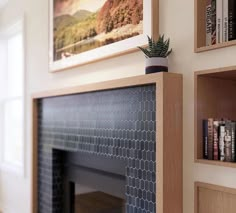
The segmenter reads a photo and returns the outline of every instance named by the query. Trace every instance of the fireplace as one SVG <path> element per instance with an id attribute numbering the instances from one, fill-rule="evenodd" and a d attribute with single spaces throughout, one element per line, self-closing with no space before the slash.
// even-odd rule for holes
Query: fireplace
<path id="1" fill-rule="evenodd" d="M 182 178 L 182 135 L 182 75 L 173 73 L 158 73 L 76 87 L 62 89 L 34 94 L 32 100 L 33 117 L 32 188 L 32 213 L 60 213 L 82 211 L 90 206 L 93 212 L 97 211 L 94 199 L 100 198 L 97 203 L 103 203 L 99 210 L 110 209 L 127 213 L 183 213 L 182 190 L 183 189 Z M 75 166 L 79 178 L 72 179 L 74 170 Z M 104 203 L 109 199 L 108 206 Z M 88 181 L 92 177 L 94 181 Z"/>
<path id="2" fill-rule="evenodd" d="M 38 113 L 37 120 L 38 131 L 37 158 L 37 193 L 38 213 L 87 213 L 82 209 L 87 209 L 89 213 L 103 212 L 116 213 L 135 213 L 143 212 L 156 213 L 156 84 L 151 84 L 144 85 L 68 95 L 38 99 L 37 104 Z"/>

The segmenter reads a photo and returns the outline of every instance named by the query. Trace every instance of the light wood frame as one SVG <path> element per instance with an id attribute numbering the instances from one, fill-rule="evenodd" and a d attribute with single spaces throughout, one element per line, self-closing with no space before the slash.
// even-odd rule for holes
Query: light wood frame
<path id="1" fill-rule="evenodd" d="M 220 212 L 229 213 L 233 213 L 235 212 L 236 202 L 236 189 L 205 183 L 199 182 L 195 182 L 194 191 L 194 213 L 216 213 Z M 215 202 L 219 205 L 215 205 L 211 202 Z M 200 202 L 202 202 L 201 204 L 200 206 Z"/>
<path id="2" fill-rule="evenodd" d="M 216 161 L 214 160 L 207 160 L 203 159 L 202 124 L 202 120 L 212 117 L 213 118 L 221 118 L 236 119 L 236 110 L 235 112 L 236 104 L 236 97 L 235 93 L 236 85 L 236 66 L 227 67 L 200 71 L 195 72 L 194 81 L 194 103 L 194 112 L 194 133 L 195 153 L 194 151 L 195 158 L 195 162 L 213 165 L 223 166 L 236 168 L 236 163 Z"/>
<path id="3" fill-rule="evenodd" d="M 98 61 L 134 52 L 138 50 L 137 46 L 143 46 L 147 44 L 147 35 L 151 36 L 156 39 L 159 35 L 159 0 L 151 0 L 147 1 L 143 0 L 144 9 L 143 18 L 143 30 L 144 30 L 143 34 L 107 45 L 91 50 L 69 57 L 62 60 L 53 61 L 53 0 L 50 0 L 49 3 L 49 46 L 49 71 L 54 72 L 61 71 L 87 64 Z"/>
<path id="4" fill-rule="evenodd" d="M 33 160 L 32 167 L 32 213 L 37 213 L 37 151 L 37 116 L 38 112 L 37 105 L 37 101 L 42 98 L 51 97 L 88 92 L 105 90 L 152 84 L 156 84 L 156 143 L 157 141 L 156 150 L 156 170 L 157 174 L 156 185 L 157 212 L 162 213 L 182 213 L 183 208 L 182 191 L 182 141 L 182 128 L 183 118 L 182 105 L 183 99 L 182 78 L 182 74 L 164 73 L 160 73 L 156 74 L 152 74 L 139 76 L 93 84 L 45 92 L 34 94 L 32 98 L 33 128 L 33 147 L 32 156 Z"/>
<path id="5" fill-rule="evenodd" d="M 223 42 L 218 44 L 207 46 L 206 45 L 206 34 L 205 23 L 206 16 L 205 12 L 206 4 L 207 0 L 195 0 L 194 5 L 194 38 L 195 36 L 194 43 L 194 51 L 197 53 L 212 50 L 226 47 L 236 45 L 236 40 L 229 41 L 227 42 Z"/>

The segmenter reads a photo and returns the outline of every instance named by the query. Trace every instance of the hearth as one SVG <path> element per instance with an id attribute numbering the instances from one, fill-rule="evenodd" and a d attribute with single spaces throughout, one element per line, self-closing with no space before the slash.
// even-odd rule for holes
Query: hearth
<path id="1" fill-rule="evenodd" d="M 118 198 L 102 192 L 97 191 L 76 195 L 75 200 L 75 213 L 125 213 L 125 206 L 124 208 L 125 203 L 124 199 Z"/>

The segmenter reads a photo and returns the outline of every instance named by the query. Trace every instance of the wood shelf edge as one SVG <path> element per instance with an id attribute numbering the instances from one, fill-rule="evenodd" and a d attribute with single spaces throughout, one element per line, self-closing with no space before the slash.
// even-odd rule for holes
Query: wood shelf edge
<path id="1" fill-rule="evenodd" d="M 196 188 L 195 187 L 196 191 L 198 188 L 203 188 L 213 190 L 219 191 L 227 193 L 236 194 L 236 188 L 223 186 L 224 185 L 218 185 L 210 183 L 203 182 L 199 181 L 195 181 L 194 184 Z"/>
<path id="2" fill-rule="evenodd" d="M 234 40 L 232 41 L 224 42 L 222 43 L 209 46 L 197 47 L 194 49 L 194 52 L 197 53 L 208 51 L 222 48 L 226 47 L 230 47 L 231 46 L 236 45 L 236 40 Z"/>
<path id="3" fill-rule="evenodd" d="M 232 71 L 236 70 L 236 66 L 234 65 L 235 66 L 230 66 L 215 68 L 208 69 L 202 70 L 198 70 L 194 72 L 194 76 L 198 76 L 210 74 L 222 72 L 225 72 Z"/>
<path id="4" fill-rule="evenodd" d="M 195 163 L 205 164 L 219 166 L 234 168 L 236 168 L 236 161 L 235 163 L 231 162 L 225 162 L 213 160 L 199 159 L 195 159 Z"/>
<path id="5" fill-rule="evenodd" d="M 160 73 L 147 74 L 128 77 L 119 79 L 115 79 L 101 82 L 90 83 L 77 86 L 65 87 L 63 88 L 53 89 L 46 91 L 41 91 L 34 93 L 31 95 L 31 99 L 36 99 L 52 97 L 78 93 L 87 92 L 97 91 L 117 88 L 134 86 L 139 85 L 153 84 L 159 81 L 164 77 L 162 76 L 181 76 L 183 75 L 179 73 L 167 72 L 158 72 Z"/>

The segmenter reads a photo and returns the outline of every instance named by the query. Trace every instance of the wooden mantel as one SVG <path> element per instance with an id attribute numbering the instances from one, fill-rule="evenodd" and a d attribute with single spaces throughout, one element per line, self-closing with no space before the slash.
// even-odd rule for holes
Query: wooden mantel
<path id="1" fill-rule="evenodd" d="M 183 100 L 182 81 L 182 74 L 166 73 L 161 73 L 144 75 L 115 80 L 92 84 L 60 89 L 32 94 L 33 130 L 33 144 L 32 157 L 33 161 L 32 166 L 32 213 L 38 213 L 37 198 L 37 160 L 38 158 L 37 153 L 38 143 L 37 134 L 38 124 L 37 117 L 38 109 L 37 103 L 39 99 L 58 96 L 75 94 L 96 91 L 107 90 L 121 88 L 138 86 L 152 84 L 156 84 L 156 165 L 156 197 L 157 201 L 156 212 L 161 213 L 183 213 L 183 203 L 182 192 L 183 188 L 182 179 L 183 172 L 182 163 L 182 127 L 183 119 L 182 104 Z"/>

